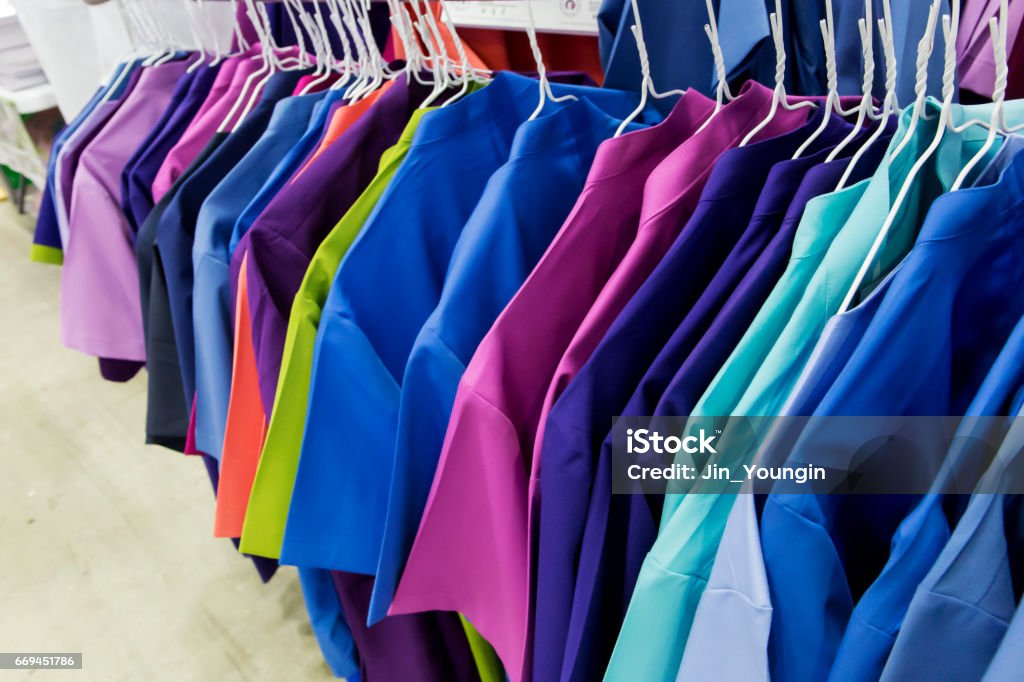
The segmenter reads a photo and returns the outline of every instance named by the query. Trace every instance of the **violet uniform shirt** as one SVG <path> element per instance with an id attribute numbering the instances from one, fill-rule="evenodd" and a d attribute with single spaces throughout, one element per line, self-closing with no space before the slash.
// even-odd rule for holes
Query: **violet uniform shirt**
<path id="1" fill-rule="evenodd" d="M 367 616 L 374 580 L 372 576 L 300 568 L 300 573 L 316 572 L 326 576 L 333 581 L 345 618 L 350 625 L 352 637 L 358 650 L 362 680 L 414 680 L 454 682 L 477 682 L 480 678 L 462 624 L 455 614 L 438 612 L 389 617 L 371 627 L 367 627 Z"/>
<path id="2" fill-rule="evenodd" d="M 564 537 L 569 546 L 579 546 L 579 559 L 573 562 L 575 595 L 570 596 L 572 618 L 567 624 L 569 635 L 561 670 L 563 679 L 583 679 L 602 671 L 613 646 L 643 560 L 657 533 L 659 511 L 657 503 L 640 495 L 612 496 L 612 445 L 609 434 L 601 445 L 599 458 L 593 463 L 593 480 L 586 511 L 569 511 L 580 525 L 571 527 L 573 535 Z M 813 195 L 799 192 L 806 171 L 822 163 L 832 148 L 825 147 L 850 129 L 837 119 L 820 142 L 824 149 L 800 159 L 780 161 L 771 169 L 746 230 L 703 293 L 652 363 L 625 406 L 616 414 L 631 415 L 656 414 L 660 398 L 682 364 L 708 336 L 708 327 L 734 314 L 737 300 L 750 295 L 749 278 L 772 254 L 784 262 L 788 256 L 794 230 L 804 205 Z M 559 539 L 555 533 L 545 536 L 544 517 L 566 512 L 558 501 L 542 507 L 541 542 Z M 540 586 L 544 584 L 545 569 L 543 562 L 538 568 L 538 624 L 543 617 L 540 605 L 549 603 L 550 591 L 541 598 Z M 555 544 L 541 544 L 539 560 L 555 557 Z M 634 310 L 646 285 L 624 312 Z M 554 529 L 565 528 L 564 519 L 555 519 Z M 788 232 L 788 239 L 778 237 L 782 232 Z"/>
<path id="3" fill-rule="evenodd" d="M 678 370 L 660 400 L 654 414 L 686 416 L 692 413 L 698 402 L 757 314 L 768 295 L 786 268 L 804 209 L 810 200 L 833 191 L 849 165 L 850 158 L 841 158 L 830 163 L 813 168 L 807 173 L 775 238 L 749 272 L 699 343 Z M 891 136 L 886 136 L 874 143 L 860 160 L 848 182 L 850 186 L 871 175 L 885 153 Z"/>
<path id="4" fill-rule="evenodd" d="M 371 574 L 376 572 L 390 482 L 401 377 L 417 334 L 438 302 L 452 250 L 490 175 L 507 159 L 516 130 L 537 105 L 531 103 L 536 81 L 502 72 L 490 85 L 458 102 L 425 115 L 406 158 L 339 268 L 318 329 L 305 434 L 281 555 L 281 562 Z M 632 94 L 554 84 L 556 92 L 570 92 L 606 103 L 616 114 L 628 115 L 637 100 Z"/>
<path id="5" fill-rule="evenodd" d="M 494 360 L 485 366 L 496 375 L 490 385 L 496 406 L 518 398 L 532 406 L 515 412 L 526 429 L 532 428 L 530 415 L 539 413 L 546 384 L 565 347 L 591 303 L 635 236 L 643 184 L 651 170 L 677 145 L 693 133 L 713 108 L 713 101 L 690 91 L 661 124 L 602 143 L 575 208 L 546 254 L 481 343 L 478 354 L 493 353 Z M 417 529 L 425 500 L 405 500 L 391 494 L 377 581 L 390 581 L 374 590 L 377 601 L 389 602 Z M 519 449 L 520 442 L 502 441 L 501 446 Z M 527 439 L 526 448 L 532 447 L 532 438 Z M 513 364 L 515 371 L 506 371 Z"/>
<path id="6" fill-rule="evenodd" d="M 751 523 L 738 510 L 755 514 L 751 497 L 740 496 L 731 514 L 704 593 L 697 608 L 679 671 L 680 680 L 719 674 L 738 679 L 767 679 L 767 660 L 766 649 L 771 612 L 766 581 L 757 578 L 745 555 L 753 537 L 758 553 L 756 563 L 760 563 L 760 547 L 756 519 Z M 801 238 L 797 228 L 810 199 L 833 191 L 851 159 L 845 158 L 814 168 L 806 176 L 775 242 L 766 250 L 708 332 L 674 377 L 654 414 L 673 415 L 690 415 L 714 377 L 743 337 L 787 267 L 790 257 L 810 252 L 810 242 L 798 247 Z M 886 135 L 866 151 L 859 161 L 849 181 L 852 185 L 871 175 L 888 147 L 890 136 Z M 724 640 L 719 636 L 723 622 L 731 623 L 734 617 L 749 625 L 734 638 Z"/>
<path id="7" fill-rule="evenodd" d="M 617 316 L 653 270 L 675 240 L 698 201 L 715 159 L 723 152 L 738 145 L 748 132 L 767 117 L 772 99 L 771 91 L 755 83 L 748 83 L 737 97 L 719 112 L 708 127 L 675 150 L 652 173 L 644 189 L 644 205 L 636 238 L 595 301 L 563 355 L 551 380 L 538 423 L 531 463 L 530 497 L 538 494 L 543 436 L 548 415 L 553 405 L 599 343 Z M 782 109 L 757 136 L 757 140 L 764 140 L 798 127 L 806 121 L 807 110 L 790 111 Z"/>
<path id="8" fill-rule="evenodd" d="M 140 64 L 136 62 L 124 66 L 127 71 L 116 78 L 116 87 L 111 86 L 103 101 L 99 102 L 85 122 L 69 137 L 57 158 L 54 185 L 55 191 L 53 196 L 61 239 L 66 251 L 69 240 L 69 217 L 73 199 L 74 175 L 79 166 L 81 154 L 91 141 L 102 131 L 109 120 L 118 110 L 137 83 L 142 72 Z"/>
<path id="9" fill-rule="evenodd" d="M 136 219 L 131 205 L 129 201 L 129 184 L 128 180 L 138 160 L 148 149 L 158 135 L 163 132 L 169 120 L 173 115 L 175 111 L 179 110 L 194 80 L 194 74 L 190 73 L 186 69 L 177 80 L 170 93 L 170 97 L 166 107 L 160 117 L 153 125 L 146 136 L 139 144 L 125 163 L 120 175 L 120 204 L 121 210 L 129 224 L 133 234 L 137 231 L 139 223 Z"/>
<path id="10" fill-rule="evenodd" d="M 665 257 L 616 320 L 600 344 L 551 410 L 545 429 L 537 558 L 535 680 L 552 679 L 561 672 L 569 680 L 576 658 L 561 659 L 571 608 L 574 580 L 597 458 L 613 417 L 622 414 L 647 414 L 641 403 L 653 406 L 680 360 L 693 345 L 745 270 L 744 262 L 755 257 L 765 234 L 746 230 L 762 188 L 776 163 L 789 158 L 820 124 L 820 113 L 805 125 L 785 135 L 724 153 L 715 165 L 696 210 Z M 593 651 L 598 661 L 579 660 L 584 679 L 602 669 L 611 650 L 598 646 Z M 834 119 L 816 144 L 828 146 L 848 132 L 839 119 Z M 628 407 L 634 388 L 641 396 Z M 738 254 L 735 259 L 727 258 L 734 249 Z M 673 337 L 676 325 L 682 331 Z"/>
<path id="11" fill-rule="evenodd" d="M 962 88 L 991 99 L 996 81 L 993 47 L 988 22 L 990 18 L 999 16 L 999 0 L 969 0 L 964 3 L 957 41 L 958 71 Z M 1008 5 L 1007 30 L 1007 46 L 1011 52 L 1018 36 L 1019 28 L 1024 20 L 1024 4 L 1011 1 Z"/>
<path id="12" fill-rule="evenodd" d="M 276 389 L 291 306 L 310 261 L 318 246 L 376 175 L 382 153 L 397 142 L 412 113 L 430 92 L 430 88 L 401 76 L 356 122 L 277 195 L 242 239 L 236 252 L 247 252 L 249 302 L 254 348 L 261 385 Z"/>
<path id="13" fill-rule="evenodd" d="M 168 102 L 174 84 L 188 66 L 182 62 L 170 62 L 159 66 L 144 68 L 138 83 L 121 106 L 83 152 L 75 177 L 69 228 L 70 234 L 61 281 L 62 335 L 65 345 L 94 356 L 143 362 L 146 358 L 131 230 L 120 210 L 120 174 L 128 157 L 162 113 Z"/>
<path id="14" fill-rule="evenodd" d="M 111 92 L 119 76 L 128 65 L 120 63 L 114 71 L 110 80 L 102 85 L 71 122 L 66 125 L 55 137 L 52 144 L 48 161 L 46 182 L 40 202 L 40 210 L 34 231 L 31 257 L 33 261 L 60 264 L 63 260 L 61 233 L 60 224 L 57 216 L 56 189 L 56 177 L 60 152 L 78 130 L 87 123 L 97 107 Z"/>
<path id="15" fill-rule="evenodd" d="M 179 140 L 206 100 L 219 72 L 219 67 L 204 64 L 197 69 L 189 80 L 188 90 L 176 107 L 169 107 L 165 114 L 166 118 L 154 129 L 148 144 L 140 148 L 122 176 L 122 202 L 136 233 L 154 206 L 152 191 L 153 180 L 171 149 Z"/>
<path id="16" fill-rule="evenodd" d="M 527 457 L 523 455 L 522 433 L 513 424 L 524 422 L 514 398 L 499 408 L 478 393 L 487 382 L 481 372 L 486 361 L 479 350 L 467 369 L 456 399 L 433 487 L 392 608 L 394 612 L 449 608 L 463 612 L 497 651 L 512 679 L 518 680 L 529 673 L 525 662 L 530 600 L 528 522 L 530 499 Z M 631 286 L 633 293 L 681 228 L 677 221 L 692 209 L 706 176 L 710 160 L 732 145 L 765 116 L 771 99 L 769 90 L 753 84 L 716 116 L 708 127 L 682 144 L 689 151 L 672 153 L 656 170 L 659 191 L 644 196 L 660 205 L 654 214 L 665 216 L 654 229 L 645 230 L 642 217 L 641 232 L 616 272 L 629 271 L 627 275 L 612 275 L 610 285 L 620 293 L 597 298 L 602 311 L 624 299 L 621 287 Z M 768 134 L 797 127 L 807 116 L 804 112 L 776 116 Z M 455 563 L 448 548 L 455 546 L 473 547 L 473 555 Z M 514 362 L 501 368 L 502 374 L 517 372 Z M 594 322 L 587 333 L 594 334 Z"/>
<path id="17" fill-rule="evenodd" d="M 508 301 L 514 296 L 568 216 L 582 188 L 600 142 L 612 137 L 621 124 L 584 99 L 519 127 L 509 161 L 495 173 L 457 242 L 439 304 L 418 334 L 403 378 L 389 506 L 403 522 L 396 526 L 404 535 L 402 546 L 410 541 L 413 528 L 403 520 L 422 511 L 430 488 L 459 381 L 476 348 Z M 395 583 L 402 567 L 388 556 L 379 562 Z M 383 617 L 393 595 L 383 593 L 376 613 Z M 403 509 L 412 502 L 412 510 Z"/>

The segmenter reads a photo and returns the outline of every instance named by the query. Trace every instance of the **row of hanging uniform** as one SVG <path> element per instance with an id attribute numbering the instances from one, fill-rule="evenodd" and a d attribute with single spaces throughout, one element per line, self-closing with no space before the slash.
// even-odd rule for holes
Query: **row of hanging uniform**
<path id="1" fill-rule="evenodd" d="M 298 566 L 311 621 L 331 669 L 341 677 L 384 680 L 967 679 L 1016 679 L 1023 627 L 1017 498 L 978 494 L 956 513 L 938 495 L 845 501 L 810 495 L 668 495 L 661 501 L 611 494 L 611 421 L 616 415 L 1017 415 L 1024 385 L 1022 178 L 1021 142 L 976 126 L 938 132 L 1002 110 L 1008 127 L 1024 122 L 1021 101 L 960 107 L 940 69 L 944 100 L 926 99 L 921 77 L 904 113 L 855 126 L 835 112 L 871 100 L 872 80 L 861 97 L 794 98 L 750 80 L 732 97 L 719 68 L 718 102 L 691 88 L 663 113 L 643 93 L 588 86 L 578 74 L 539 80 L 508 72 L 435 87 L 438 72 L 407 70 L 355 96 L 305 65 L 266 72 L 265 51 L 210 60 L 186 54 L 126 62 L 55 143 L 35 254 L 62 263 L 62 336 L 66 345 L 99 358 L 104 377 L 126 379 L 145 363 L 150 384 L 146 440 L 202 456 L 216 491 L 215 536 L 234 539 L 268 580 L 278 563 Z M 967 5 L 957 47 L 986 44 L 988 4 L 971 24 Z M 950 64 L 934 5 L 922 28 Z M 958 191 L 949 191 L 977 152 L 986 151 Z M 896 99 L 891 67 L 883 83 L 887 105 Z M 1010 455 L 1022 445 L 1016 428 L 1003 444 Z M 770 59 L 786 46 L 777 29 Z M 917 74 L 930 64 L 925 40 Z"/>

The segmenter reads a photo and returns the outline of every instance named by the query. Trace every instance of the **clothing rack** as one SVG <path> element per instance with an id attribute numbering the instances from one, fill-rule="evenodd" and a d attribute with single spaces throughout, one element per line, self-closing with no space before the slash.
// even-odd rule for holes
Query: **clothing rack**
<path id="1" fill-rule="evenodd" d="M 980 679 L 1004 638 L 1019 655 L 1024 629 L 1017 575 L 1024 528 L 1003 529 L 998 495 L 974 495 L 964 519 L 982 518 L 991 547 L 972 542 L 975 561 L 962 563 L 959 541 L 974 537 L 970 522 L 950 522 L 937 500 L 948 489 L 920 486 L 896 497 L 838 497 L 774 487 L 761 506 L 731 476 L 652 490 L 627 484 L 618 417 L 664 416 L 725 463 L 762 463 L 744 428 L 747 416 L 1024 415 L 1024 235 L 1024 143 L 1009 132 L 1024 122 L 1024 100 L 1005 102 L 1006 35 L 995 41 L 999 73 L 993 103 L 967 107 L 955 103 L 956 41 L 937 30 L 938 1 L 914 0 L 924 29 L 882 21 L 887 96 L 896 92 L 895 55 L 918 51 L 917 98 L 902 96 L 903 113 L 872 106 L 873 21 L 804 15 L 784 26 L 781 1 L 766 26 L 742 24 L 746 16 L 671 15 L 680 4 L 651 0 L 662 15 L 643 15 L 634 0 L 613 41 L 606 63 L 643 87 L 594 87 L 577 71 L 547 79 L 539 48 L 534 50 L 537 78 L 505 69 L 412 69 L 362 81 L 351 95 L 347 68 L 310 89 L 314 67 L 277 68 L 244 54 L 192 67 L 182 59 L 122 66 L 127 76 L 96 97 L 101 118 L 84 115 L 54 152 L 55 198 L 36 230 L 55 260 L 68 250 L 62 282 L 63 342 L 123 374 L 148 367 L 147 441 L 202 457 L 217 490 L 213 535 L 231 539 L 265 571 L 297 565 L 325 655 L 339 675 L 361 667 L 379 679 L 527 680 L 818 680 L 869 665 L 861 679 L 943 678 Z M 964 571 L 945 600 L 931 578 L 950 556 Z M 850 453 L 800 440 L 794 465 Z M 839 67 L 864 79 L 858 95 L 839 97 Z M 809 44 L 822 46 L 824 70 L 786 46 Z M 1024 431 L 1000 440 L 1010 462 L 1021 451 Z M 257 101 L 248 85 L 265 65 L 268 73 Z M 829 469 L 846 474 L 860 450 Z M 957 456 L 943 439 L 936 462 Z M 749 54 L 721 54 L 740 41 Z M 933 47 L 942 73 L 928 71 Z"/>

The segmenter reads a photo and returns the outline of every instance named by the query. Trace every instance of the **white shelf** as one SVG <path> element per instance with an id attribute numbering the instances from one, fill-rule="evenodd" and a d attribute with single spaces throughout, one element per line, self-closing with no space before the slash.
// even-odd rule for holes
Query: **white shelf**
<path id="1" fill-rule="evenodd" d="M 598 35 L 597 14 L 601 4 L 600 0 L 529 0 L 532 7 L 535 25 L 539 32 Z M 524 30 L 529 22 L 529 14 L 524 1 L 487 0 L 483 1 L 447 2 L 445 6 L 455 25 L 464 27 Z"/>
<path id="2" fill-rule="evenodd" d="M 0 98 L 12 101 L 20 114 L 31 114 L 55 107 L 57 103 L 54 91 L 49 83 L 44 84 L 21 90 L 13 91 L 0 88 Z"/>

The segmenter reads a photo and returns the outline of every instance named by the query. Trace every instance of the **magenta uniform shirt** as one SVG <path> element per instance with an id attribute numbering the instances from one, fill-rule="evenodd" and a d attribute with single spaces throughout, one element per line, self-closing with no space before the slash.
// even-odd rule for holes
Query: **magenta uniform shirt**
<path id="1" fill-rule="evenodd" d="M 754 84 L 723 109 L 700 134 L 693 134 L 707 111 L 707 104 L 683 102 L 665 124 L 606 143 L 599 152 L 581 199 L 550 249 L 474 355 L 461 382 L 429 500 L 392 607 L 392 614 L 431 610 L 455 610 L 463 613 L 496 649 L 513 681 L 530 674 L 525 658 L 530 604 L 529 556 L 530 468 L 544 388 L 569 338 L 583 338 L 593 349 L 614 317 L 671 244 L 696 201 L 715 157 L 738 142 L 768 114 L 772 91 Z M 791 129 L 807 120 L 807 108 L 796 112 L 780 112 L 760 136 L 765 138 Z"/>

